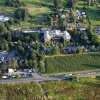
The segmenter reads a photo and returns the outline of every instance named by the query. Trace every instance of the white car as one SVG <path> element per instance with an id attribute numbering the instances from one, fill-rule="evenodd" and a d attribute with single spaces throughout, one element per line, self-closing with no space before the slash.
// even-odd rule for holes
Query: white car
<path id="1" fill-rule="evenodd" d="M 4 75 L 3 77 L 2 75 L 2 79 L 8 79 L 8 76 Z"/>

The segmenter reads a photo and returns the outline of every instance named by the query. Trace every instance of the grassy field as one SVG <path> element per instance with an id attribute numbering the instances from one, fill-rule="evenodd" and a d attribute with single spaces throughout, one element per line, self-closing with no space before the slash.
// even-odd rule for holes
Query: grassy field
<path id="1" fill-rule="evenodd" d="M 79 55 L 75 54 L 77 55 L 70 55 L 62 56 L 46 57 L 45 60 L 46 67 L 47 73 L 51 73 L 62 72 L 77 71 L 84 70 L 96 69 L 100 68 L 100 54 L 87 54 Z"/>
<path id="2" fill-rule="evenodd" d="M 2 85 L 0 83 L 0 100 L 100 100 L 100 79 L 84 78 L 80 78 L 78 82 L 74 80 L 72 81 L 55 81 L 45 82 L 41 82 L 40 84 L 45 94 L 44 95 L 47 95 L 47 99 L 43 99 L 44 96 L 40 92 L 40 88 L 33 82 L 34 83 L 20 84 L 12 84 L 6 85 L 8 84 Z"/>

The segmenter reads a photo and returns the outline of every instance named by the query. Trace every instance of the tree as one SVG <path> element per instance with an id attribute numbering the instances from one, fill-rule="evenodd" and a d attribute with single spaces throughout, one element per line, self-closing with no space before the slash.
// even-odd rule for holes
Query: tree
<path id="1" fill-rule="evenodd" d="M 92 5 L 96 4 L 97 2 L 97 0 L 87 0 L 89 6 Z"/>
<path id="2" fill-rule="evenodd" d="M 67 5 L 65 5 L 69 8 L 73 8 L 74 2 L 73 0 L 67 0 Z"/>
<path id="3" fill-rule="evenodd" d="M 44 73 L 45 71 L 45 66 L 44 59 L 44 55 L 42 54 L 38 54 L 38 60 L 37 58 L 38 62 L 38 68 L 40 72 Z"/>
<path id="4" fill-rule="evenodd" d="M 83 47 L 79 47 L 76 52 L 80 54 L 83 54 L 85 52 L 85 48 Z"/>
<path id="5" fill-rule="evenodd" d="M 0 33 L 8 32 L 7 31 L 7 27 L 6 29 L 5 24 L 0 22 Z"/>
<path id="6" fill-rule="evenodd" d="M 33 68 L 37 69 L 38 63 L 37 65 L 37 60 L 29 59 L 28 62 L 28 68 Z"/>
<path id="7" fill-rule="evenodd" d="M 32 33 L 31 35 L 31 39 L 34 41 L 39 41 L 39 33 Z"/>
<path id="8" fill-rule="evenodd" d="M 52 54 L 60 54 L 60 50 L 58 46 L 54 46 L 52 50 Z"/>
<path id="9" fill-rule="evenodd" d="M 100 43 L 100 35 L 94 35 L 92 36 L 92 40 L 95 44 L 99 45 Z"/>
<path id="10" fill-rule="evenodd" d="M 53 4 L 56 11 L 62 7 L 62 0 L 53 0 Z"/>
<path id="11" fill-rule="evenodd" d="M 14 68 L 12 69 L 17 69 L 18 67 L 18 63 L 16 59 L 14 57 L 13 59 L 9 61 L 9 67 Z"/>
<path id="12" fill-rule="evenodd" d="M 28 65 L 27 66 L 27 67 L 32 68 L 38 69 L 37 68 L 38 65 L 37 60 L 37 56 L 35 51 L 34 50 L 30 50 L 29 55 L 25 58 L 28 59 L 24 61 L 28 63 L 24 66 Z"/>
<path id="13" fill-rule="evenodd" d="M 45 72 L 45 65 L 44 61 L 39 61 L 38 63 L 39 71 L 43 73 Z"/>
<path id="14" fill-rule="evenodd" d="M 28 67 L 28 60 L 26 58 L 24 61 L 24 68 Z"/>
<path id="15" fill-rule="evenodd" d="M 4 50 L 8 51 L 9 49 L 8 41 L 7 41 L 4 39 L 0 41 L 0 49 L 3 50 Z"/>
<path id="16" fill-rule="evenodd" d="M 29 16 L 28 11 L 24 8 L 19 8 L 15 11 L 14 15 L 17 20 L 24 20 L 22 21 L 26 20 Z"/>

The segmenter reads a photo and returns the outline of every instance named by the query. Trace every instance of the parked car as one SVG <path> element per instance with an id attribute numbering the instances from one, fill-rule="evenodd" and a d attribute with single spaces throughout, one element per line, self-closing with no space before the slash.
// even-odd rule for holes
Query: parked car
<path id="1" fill-rule="evenodd" d="M 3 79 L 7 79 L 10 78 L 6 75 L 3 75 L 2 78 Z"/>
<path id="2" fill-rule="evenodd" d="M 66 76 L 62 79 L 64 80 L 68 80 L 72 81 L 73 79 L 73 77 L 71 76 Z"/>
<path id="3" fill-rule="evenodd" d="M 13 79 L 17 78 L 17 76 L 16 75 L 12 75 L 12 76 L 9 77 Z"/>

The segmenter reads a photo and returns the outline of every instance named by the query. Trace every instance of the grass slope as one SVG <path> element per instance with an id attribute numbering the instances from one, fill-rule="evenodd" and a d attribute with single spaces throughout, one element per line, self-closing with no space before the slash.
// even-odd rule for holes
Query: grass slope
<path id="1" fill-rule="evenodd" d="M 45 93 L 46 90 L 48 92 L 46 92 L 48 96 L 47 99 L 44 99 L 43 96 L 44 95 L 41 95 L 39 87 L 38 88 L 37 84 L 33 83 L 21 84 L 12 84 L 6 85 L 8 84 L 2 85 L 0 83 L 0 100 L 96 100 L 100 100 L 100 94 L 99 96 L 100 90 L 100 79 L 83 78 L 79 79 L 79 82 L 78 82 L 74 80 L 72 81 L 56 81 L 44 82 L 40 83 L 41 86 Z"/>
<path id="2" fill-rule="evenodd" d="M 47 73 L 51 73 L 62 72 L 74 71 L 87 70 L 100 68 L 100 54 L 83 54 L 79 55 L 75 54 L 77 55 L 71 55 L 67 56 L 69 55 L 64 56 L 60 56 L 48 57 L 45 58 L 45 62 L 47 71 Z"/>

